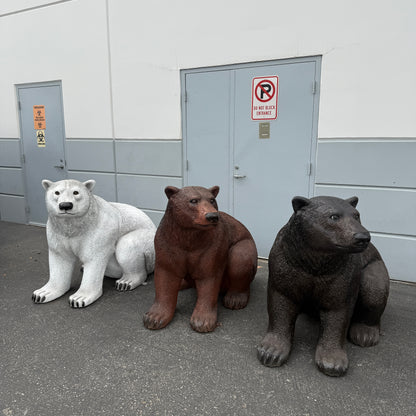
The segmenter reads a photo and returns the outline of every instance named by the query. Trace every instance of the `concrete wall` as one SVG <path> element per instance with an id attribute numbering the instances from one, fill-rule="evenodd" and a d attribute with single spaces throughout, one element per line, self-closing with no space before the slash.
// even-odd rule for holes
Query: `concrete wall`
<path id="1" fill-rule="evenodd" d="M 416 281 L 414 256 L 407 254 L 416 252 L 416 233 L 411 224 L 415 224 L 416 206 L 416 184 L 413 163 L 416 153 L 416 118 L 414 114 L 414 99 L 416 92 L 415 6 L 414 0 L 331 1 L 327 0 L 289 2 L 280 0 L 264 0 L 261 5 L 239 0 L 200 2 L 188 0 L 143 2 L 135 0 L 85 0 L 79 1 L 3 0 L 0 5 L 0 114 L 0 214 L 2 219 L 23 221 L 24 215 L 24 190 L 22 186 L 16 84 L 58 80 L 62 82 L 69 175 L 81 179 L 93 176 L 98 180 L 97 190 L 105 197 L 135 204 L 147 210 L 157 220 L 163 213 L 165 198 L 160 192 L 166 184 L 182 184 L 180 69 L 316 55 L 322 55 L 317 157 L 315 171 L 315 194 L 358 195 L 364 223 L 368 223 L 394 277 Z M 143 202 L 138 195 L 148 195 Z"/>
<path id="2" fill-rule="evenodd" d="M 179 68 L 186 68 L 313 55 L 323 55 L 319 129 L 319 138 L 416 137 L 416 121 L 412 111 L 415 83 L 416 52 L 413 46 L 416 29 L 414 23 L 415 8 L 413 0 L 351 1 L 334 2 L 327 0 L 289 2 L 276 0 L 267 0 L 257 7 L 251 2 L 238 0 L 199 2 L 189 0 L 140 2 L 136 0 L 92 0 L 55 2 L 51 5 L 17 12 L 28 7 L 49 3 L 44 1 L 3 0 L 0 6 L 2 74 L 0 86 L 3 93 L 0 106 L 4 119 L 1 128 L 1 137 L 15 138 L 19 136 L 15 100 L 14 84 L 58 79 L 62 79 L 67 137 L 73 138 L 177 139 L 181 137 L 180 89 Z"/>

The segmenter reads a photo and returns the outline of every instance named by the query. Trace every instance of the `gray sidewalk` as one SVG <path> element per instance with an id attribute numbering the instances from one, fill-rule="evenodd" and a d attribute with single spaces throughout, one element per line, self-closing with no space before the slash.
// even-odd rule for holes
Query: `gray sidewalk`
<path id="1" fill-rule="evenodd" d="M 72 309 L 68 303 L 69 293 L 56 301 L 42 305 L 33 304 L 31 292 L 46 283 L 48 274 L 47 247 L 44 228 L 0 222 L 0 416 L 54 416 L 207 415 L 318 415 L 351 415 L 410 416 L 416 413 L 416 286 L 393 282 L 389 301 L 382 323 L 382 336 L 379 345 L 366 349 L 347 344 L 351 367 L 344 378 L 331 378 L 319 373 L 314 364 L 314 349 L 317 337 L 317 324 L 303 316 L 298 319 L 294 348 L 288 363 L 280 368 L 270 369 L 261 365 L 256 357 L 256 347 L 267 329 L 266 297 L 267 275 L 267 262 L 260 261 L 249 305 L 242 311 L 230 311 L 219 305 L 219 320 L 221 324 L 212 334 L 200 334 L 191 330 L 189 322 L 195 300 L 193 289 L 180 292 L 175 319 L 166 329 L 151 332 L 143 327 L 142 316 L 152 304 L 154 296 L 153 281 L 126 294 L 114 290 L 114 280 L 105 279 L 103 296 L 91 306 L 81 310 Z"/>

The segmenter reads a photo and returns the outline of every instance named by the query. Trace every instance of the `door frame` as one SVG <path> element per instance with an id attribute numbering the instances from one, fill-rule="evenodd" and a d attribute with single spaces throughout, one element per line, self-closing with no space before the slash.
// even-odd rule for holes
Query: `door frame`
<path id="1" fill-rule="evenodd" d="M 182 139 L 183 182 L 185 186 L 188 184 L 188 175 L 187 162 L 188 164 L 187 149 L 188 136 L 187 127 L 187 115 L 186 74 L 217 71 L 230 71 L 234 70 L 278 65 L 283 64 L 295 64 L 309 62 L 315 62 L 315 84 L 310 88 L 314 88 L 313 107 L 313 116 L 311 132 L 311 142 L 310 157 L 311 169 L 309 177 L 309 197 L 314 196 L 314 190 L 316 171 L 316 157 L 318 138 L 319 104 L 321 76 L 322 55 L 315 55 L 311 56 L 271 60 L 232 64 L 184 69 L 180 70 L 181 90 L 181 117 Z M 233 207 L 233 202 L 230 200 L 230 207 Z M 232 130 L 229 134 L 233 134 Z"/>
<path id="2" fill-rule="evenodd" d="M 23 183 L 25 195 L 24 194 L 25 206 L 25 216 L 26 224 L 30 224 L 29 211 L 28 190 L 26 160 L 23 138 L 23 128 L 22 113 L 20 105 L 20 97 L 19 90 L 29 88 L 38 88 L 55 86 L 59 87 L 60 93 L 60 101 L 62 112 L 62 121 L 63 143 L 64 170 L 66 178 L 68 174 L 66 162 L 66 145 L 65 141 L 66 135 L 65 129 L 63 101 L 62 84 L 62 80 L 56 80 L 54 81 L 49 81 L 17 84 L 15 84 L 15 88 L 19 125 L 19 143 L 20 155 L 22 163 L 22 167 Z M 44 224 L 30 223 L 34 225 L 42 225 Z"/>

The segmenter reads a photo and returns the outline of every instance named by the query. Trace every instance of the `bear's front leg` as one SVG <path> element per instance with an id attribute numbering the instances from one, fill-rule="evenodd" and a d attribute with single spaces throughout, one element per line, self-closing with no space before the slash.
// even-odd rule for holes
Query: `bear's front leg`
<path id="1" fill-rule="evenodd" d="M 195 282 L 197 293 L 197 302 L 190 320 L 190 325 L 195 331 L 203 333 L 212 332 L 217 326 L 217 307 L 218 299 L 221 283 L 221 277 L 209 277 L 207 278 L 196 279 Z"/>
<path id="2" fill-rule="evenodd" d="M 76 264 L 76 257 L 69 253 L 59 253 L 53 250 L 49 250 L 49 266 L 50 278 L 46 285 L 39 289 L 34 291 L 32 295 L 32 300 L 36 303 L 44 303 L 52 301 L 63 295 L 70 289 L 72 276 L 75 264 Z"/>
<path id="3" fill-rule="evenodd" d="M 346 334 L 350 317 L 350 312 L 346 309 L 332 311 L 320 311 L 320 335 L 315 355 L 315 361 L 318 369 L 328 376 L 341 376 L 345 374 L 348 368 L 349 363 L 345 347 Z"/>
<path id="4" fill-rule="evenodd" d="M 105 256 L 98 256 L 91 260 L 83 263 L 83 275 L 80 287 L 74 294 L 69 297 L 69 302 L 72 308 L 82 308 L 88 306 L 96 300 L 102 295 L 103 289 L 102 289 L 105 270 L 109 259 L 110 255 Z"/>
<path id="5" fill-rule="evenodd" d="M 257 357 L 262 364 L 269 367 L 278 367 L 285 363 L 289 357 L 292 345 L 296 319 L 299 312 L 299 307 L 288 298 L 275 290 L 269 286 L 268 291 L 268 306 L 269 324 L 267 333 L 257 348 Z"/>
<path id="6" fill-rule="evenodd" d="M 154 275 L 155 289 L 155 299 L 153 304 L 148 312 L 143 315 L 143 322 L 145 327 L 152 330 L 161 329 L 168 325 L 173 318 L 177 302 L 178 293 L 182 282 L 182 277 L 174 275 L 156 264 Z"/>

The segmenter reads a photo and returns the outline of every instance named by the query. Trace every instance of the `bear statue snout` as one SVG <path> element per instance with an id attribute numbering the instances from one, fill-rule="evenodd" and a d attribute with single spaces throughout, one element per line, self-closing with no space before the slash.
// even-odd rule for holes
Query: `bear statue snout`
<path id="1" fill-rule="evenodd" d="M 59 204 L 59 209 L 62 210 L 66 210 L 64 211 L 71 210 L 73 207 L 73 203 L 69 202 L 63 202 Z"/>
<path id="2" fill-rule="evenodd" d="M 218 212 L 210 212 L 205 215 L 206 220 L 214 224 L 218 223 L 219 219 L 219 215 Z"/>
<path id="3" fill-rule="evenodd" d="M 371 239 L 370 233 L 368 232 L 358 232 L 360 233 L 355 233 L 353 237 L 354 239 L 354 244 L 358 246 L 367 246 Z"/>

